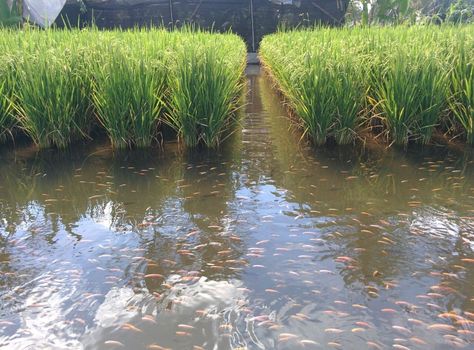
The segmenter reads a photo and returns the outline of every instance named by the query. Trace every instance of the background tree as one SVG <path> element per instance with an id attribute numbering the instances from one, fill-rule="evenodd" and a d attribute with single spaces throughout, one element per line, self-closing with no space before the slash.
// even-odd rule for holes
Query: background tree
<path id="1" fill-rule="evenodd" d="M 386 24 L 415 23 L 440 23 L 444 22 L 453 23 L 470 23 L 474 22 L 474 0 L 352 0 L 348 8 L 346 16 L 347 23 L 354 25 Z"/>
<path id="2" fill-rule="evenodd" d="M 11 4 L 11 8 L 7 0 L 0 0 L 0 26 L 10 26 L 17 25 L 22 22 L 21 11 L 21 1 L 13 0 Z"/>

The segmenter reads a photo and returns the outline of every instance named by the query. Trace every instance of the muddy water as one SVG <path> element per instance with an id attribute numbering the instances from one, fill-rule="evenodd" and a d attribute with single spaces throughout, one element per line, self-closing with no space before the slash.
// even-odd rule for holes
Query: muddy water
<path id="1" fill-rule="evenodd" d="M 249 349 L 429 349 L 474 348 L 474 159 L 472 151 L 458 151 L 435 147 L 407 152 L 378 149 L 312 149 L 299 142 L 299 135 L 291 130 L 279 101 L 264 78 L 252 71 L 249 75 L 249 94 L 241 128 L 220 152 L 183 152 L 170 143 L 163 151 L 114 153 L 105 145 L 92 145 L 65 153 L 49 150 L 39 153 L 27 147 L 0 153 L 0 349 Z"/>

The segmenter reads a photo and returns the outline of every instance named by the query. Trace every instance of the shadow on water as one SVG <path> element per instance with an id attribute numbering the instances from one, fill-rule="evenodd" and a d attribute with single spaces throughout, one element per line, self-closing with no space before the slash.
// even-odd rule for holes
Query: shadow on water
<path id="1" fill-rule="evenodd" d="M 39 152 L 27 146 L 0 152 L 0 348 L 137 349 L 207 349 L 384 348 L 396 345 L 412 348 L 446 349 L 472 346 L 474 314 L 474 209 L 474 188 L 473 151 L 435 147 L 407 151 L 349 147 L 311 148 L 292 125 L 270 83 L 253 67 L 248 69 L 248 93 L 239 128 L 219 150 L 185 150 L 170 142 L 161 149 L 113 152 L 105 141 L 78 147 L 65 152 L 47 150 Z"/>

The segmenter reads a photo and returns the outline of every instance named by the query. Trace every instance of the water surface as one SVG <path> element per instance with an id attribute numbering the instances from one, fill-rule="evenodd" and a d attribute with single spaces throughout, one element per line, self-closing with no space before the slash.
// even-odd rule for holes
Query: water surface
<path id="1" fill-rule="evenodd" d="M 300 141 L 300 135 L 291 129 L 280 102 L 264 77 L 250 71 L 248 99 L 241 127 L 221 151 L 183 151 L 171 143 L 157 151 L 112 152 L 107 144 L 93 144 L 67 152 L 41 151 L 25 147 L 0 152 L 0 349 L 352 349 L 441 349 L 474 348 L 474 161 L 472 149 L 458 151 L 436 146 L 404 152 L 371 147 L 358 151 L 357 147 L 313 149 Z"/>

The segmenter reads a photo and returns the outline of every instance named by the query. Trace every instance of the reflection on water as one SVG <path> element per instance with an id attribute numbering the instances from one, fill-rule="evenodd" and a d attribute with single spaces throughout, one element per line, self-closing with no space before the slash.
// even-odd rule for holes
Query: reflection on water
<path id="1" fill-rule="evenodd" d="M 114 153 L 104 145 L 90 145 L 65 153 L 52 150 L 39 153 L 27 147 L 0 153 L 0 349 L 330 349 L 424 349 L 472 348 L 474 340 L 474 153 L 435 147 L 403 153 L 396 150 L 338 148 L 314 150 L 299 141 L 300 136 L 291 129 L 281 105 L 263 76 L 249 73 L 248 103 L 240 130 L 221 151 L 183 151 L 170 144 L 163 151 Z"/>

